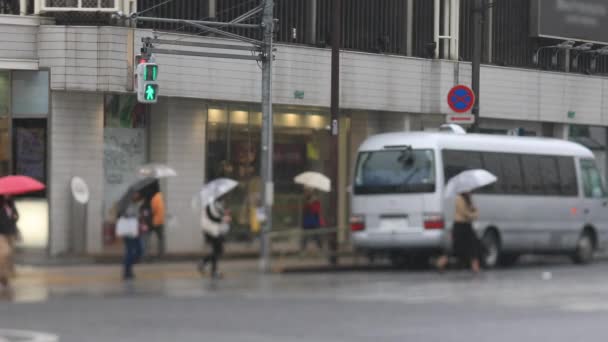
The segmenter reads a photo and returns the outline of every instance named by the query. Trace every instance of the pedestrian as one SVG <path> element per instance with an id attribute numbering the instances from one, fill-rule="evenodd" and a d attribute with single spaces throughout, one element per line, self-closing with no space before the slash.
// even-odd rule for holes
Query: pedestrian
<path id="1" fill-rule="evenodd" d="M 211 248 L 210 252 L 199 264 L 199 272 L 204 273 L 206 268 L 209 263 L 211 264 L 211 276 L 214 278 L 221 278 L 222 274 L 218 272 L 218 266 L 219 260 L 223 253 L 225 236 L 228 232 L 230 228 L 231 219 L 230 212 L 224 209 L 223 201 L 219 200 L 214 200 L 207 205 L 203 210 L 201 217 L 201 226 L 205 241 Z"/>
<path id="2" fill-rule="evenodd" d="M 305 235 L 301 238 L 300 245 L 301 251 L 304 251 L 311 240 L 315 242 L 320 250 L 323 246 L 321 237 L 319 235 L 307 236 L 307 233 L 314 232 L 315 229 L 319 229 L 325 224 L 321 214 L 321 202 L 317 197 L 314 189 L 304 187 L 304 193 L 305 203 L 304 203 L 302 215 L 302 228 Z"/>
<path id="3" fill-rule="evenodd" d="M 150 200 L 151 220 L 151 225 L 150 229 L 149 236 L 156 235 L 158 243 L 157 244 L 157 258 L 163 258 L 165 251 L 165 237 L 164 233 L 165 223 L 165 208 L 163 194 L 157 186 L 157 190 Z"/>
<path id="4" fill-rule="evenodd" d="M 139 193 L 132 194 L 131 201 L 125 209 L 119 213 L 119 218 L 117 224 L 117 235 L 122 237 L 125 248 L 125 252 L 123 262 L 123 280 L 129 280 L 134 279 L 133 265 L 140 261 L 143 253 L 143 246 L 141 238 L 142 234 L 149 230 L 145 223 L 144 214 L 142 208 L 143 200 Z"/>
<path id="5" fill-rule="evenodd" d="M 10 284 L 10 280 L 14 275 L 13 254 L 14 246 L 14 242 L 17 238 L 18 232 L 16 224 L 19 218 L 19 216 L 13 200 L 7 196 L 0 196 L 0 285 L 4 288 L 8 288 Z"/>
<path id="6" fill-rule="evenodd" d="M 471 193 L 463 193 L 456 196 L 454 223 L 452 232 L 453 248 L 453 254 L 462 262 L 470 266 L 473 273 L 479 273 L 480 269 L 480 260 L 482 252 L 482 248 L 481 243 L 473 228 L 473 223 L 478 217 L 478 211 L 473 203 Z M 439 258 L 437 262 L 437 267 L 440 271 L 444 270 L 448 263 L 448 256 L 444 255 Z"/>

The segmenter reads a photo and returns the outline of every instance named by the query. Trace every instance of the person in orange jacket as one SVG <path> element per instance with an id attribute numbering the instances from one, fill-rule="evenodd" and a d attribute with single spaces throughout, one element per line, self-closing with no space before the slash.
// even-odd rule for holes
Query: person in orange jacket
<path id="1" fill-rule="evenodd" d="M 151 219 L 151 224 L 150 235 L 155 234 L 158 240 L 158 244 L 157 255 L 159 258 L 163 256 L 165 252 L 165 236 L 164 232 L 165 226 L 165 208 L 163 195 L 161 191 L 157 191 L 152 197 L 150 201 Z"/>

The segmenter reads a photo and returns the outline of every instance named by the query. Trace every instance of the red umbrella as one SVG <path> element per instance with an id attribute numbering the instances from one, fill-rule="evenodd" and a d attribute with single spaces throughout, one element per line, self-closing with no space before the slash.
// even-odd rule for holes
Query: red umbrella
<path id="1" fill-rule="evenodd" d="M 0 195 L 19 195 L 34 192 L 40 191 L 45 189 L 45 185 L 38 181 L 30 177 L 26 176 L 8 176 L 0 178 Z"/>

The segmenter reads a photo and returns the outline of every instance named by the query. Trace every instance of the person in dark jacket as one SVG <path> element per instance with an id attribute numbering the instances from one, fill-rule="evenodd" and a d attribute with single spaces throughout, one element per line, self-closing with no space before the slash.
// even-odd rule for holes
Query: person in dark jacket
<path id="1" fill-rule="evenodd" d="M 201 215 L 201 226 L 205 241 L 211 248 L 211 252 L 206 256 L 203 259 L 198 266 L 200 272 L 204 273 L 207 265 L 211 263 L 211 276 L 214 278 L 220 278 L 223 276 L 218 271 L 218 263 L 220 258 L 223 253 L 224 247 L 223 249 L 225 235 L 229 232 L 231 220 L 230 211 L 225 209 L 222 200 L 215 200 L 208 204 L 203 211 Z"/>

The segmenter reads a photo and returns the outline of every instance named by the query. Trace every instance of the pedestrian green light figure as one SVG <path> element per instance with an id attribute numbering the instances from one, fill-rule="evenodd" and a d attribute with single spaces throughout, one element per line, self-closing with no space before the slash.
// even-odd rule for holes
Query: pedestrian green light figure
<path id="1" fill-rule="evenodd" d="M 156 96 L 156 90 L 154 86 L 149 84 L 150 85 L 147 85 L 145 92 L 146 96 L 146 100 L 151 101 L 155 100 Z"/>

